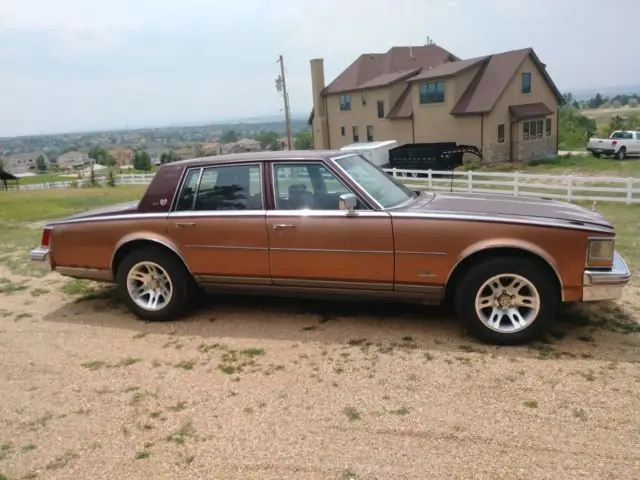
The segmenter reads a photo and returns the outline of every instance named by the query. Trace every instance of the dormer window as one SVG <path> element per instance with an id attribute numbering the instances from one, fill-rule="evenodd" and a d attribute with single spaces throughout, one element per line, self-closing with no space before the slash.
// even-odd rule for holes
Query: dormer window
<path id="1" fill-rule="evenodd" d="M 436 81 L 431 81 L 421 82 L 419 86 L 420 104 L 424 104 L 445 103 L 445 84 L 444 80 L 438 80 Z"/>

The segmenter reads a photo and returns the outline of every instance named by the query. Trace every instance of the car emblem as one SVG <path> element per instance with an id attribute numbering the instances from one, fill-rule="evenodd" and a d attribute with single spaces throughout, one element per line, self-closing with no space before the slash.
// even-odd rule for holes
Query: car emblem
<path id="1" fill-rule="evenodd" d="M 167 203 L 167 199 L 163 199 L 165 198 L 161 199 L 159 203 L 160 203 L 161 206 L 165 206 Z"/>

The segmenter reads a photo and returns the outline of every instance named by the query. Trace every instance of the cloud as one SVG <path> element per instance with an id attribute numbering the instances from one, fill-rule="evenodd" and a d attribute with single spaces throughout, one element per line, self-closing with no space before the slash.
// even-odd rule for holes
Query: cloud
<path id="1" fill-rule="evenodd" d="M 327 83 L 364 52 L 384 52 L 394 45 L 423 45 L 427 37 L 462 58 L 530 46 L 534 47 L 561 88 L 628 83 L 640 77 L 638 62 L 617 61 L 603 69 L 593 63 L 593 58 L 608 58 L 623 45 L 635 45 L 633 15 L 619 15 L 614 23 L 599 24 L 597 40 L 593 34 L 593 18 L 603 18 L 610 14 L 610 5 L 587 0 L 579 4 L 554 0 L 539 0 L 534 10 L 525 2 L 514 0 L 325 0 L 318 2 L 295 0 L 244 0 L 240 3 L 218 0 L 114 0 L 95 2 L 75 0 L 6 0 L 0 3 L 0 64 L 4 67 L 0 80 L 0 135 L 45 131 L 63 131 L 118 125 L 150 125 L 273 113 L 281 109 L 281 100 L 273 85 L 278 72 L 277 57 L 284 54 L 293 113 L 306 113 L 311 106 L 309 58 L 324 57 Z M 637 0 L 615 0 L 616 10 L 637 11 Z"/>

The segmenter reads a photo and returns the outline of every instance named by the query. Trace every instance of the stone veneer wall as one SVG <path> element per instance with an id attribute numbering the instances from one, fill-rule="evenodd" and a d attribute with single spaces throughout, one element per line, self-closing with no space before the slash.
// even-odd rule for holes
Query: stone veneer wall
<path id="1" fill-rule="evenodd" d="M 513 148 L 510 152 L 511 142 L 497 143 L 498 142 L 483 146 L 483 163 L 497 163 L 515 161 L 527 162 L 537 159 L 548 157 L 556 154 L 556 135 L 525 141 L 520 140 L 513 142 Z"/>

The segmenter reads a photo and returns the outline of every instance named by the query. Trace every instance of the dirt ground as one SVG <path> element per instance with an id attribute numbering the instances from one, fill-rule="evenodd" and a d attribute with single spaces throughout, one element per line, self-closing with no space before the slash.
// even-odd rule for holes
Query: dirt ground
<path id="1" fill-rule="evenodd" d="M 433 479 L 437 478 L 540 479 L 640 479 L 640 337 L 637 320 L 639 287 L 630 287 L 622 301 L 593 306 L 588 314 L 574 308 L 563 313 L 548 342 L 517 348 L 491 347 L 474 342 L 446 310 L 414 306 L 239 297 L 210 298 L 202 309 L 183 321 L 159 324 L 141 322 L 125 311 L 111 289 L 54 275 L 19 277 L 0 265 L 0 413 L 0 479 Z"/>

